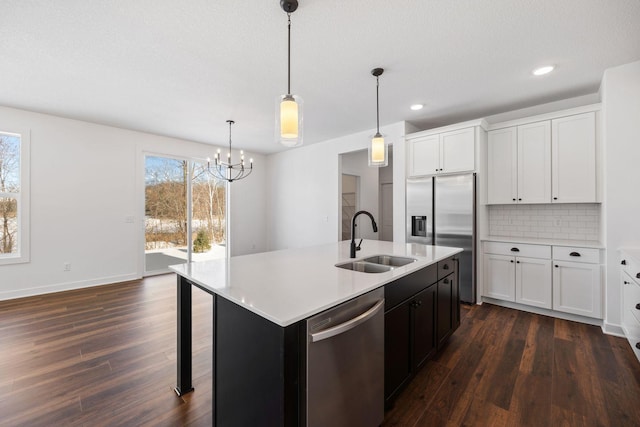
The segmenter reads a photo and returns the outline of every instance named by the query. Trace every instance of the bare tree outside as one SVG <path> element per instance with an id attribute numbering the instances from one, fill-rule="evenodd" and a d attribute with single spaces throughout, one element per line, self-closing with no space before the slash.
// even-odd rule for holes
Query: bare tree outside
<path id="1" fill-rule="evenodd" d="M 226 199 L 224 182 L 216 179 L 207 172 L 205 164 L 170 158 L 147 156 L 145 175 L 145 248 L 147 255 L 147 261 L 151 261 L 150 256 L 160 259 L 159 251 L 163 254 L 167 265 L 178 263 L 183 253 L 186 257 L 188 237 L 188 221 L 191 221 L 193 247 L 189 249 L 195 252 L 207 252 L 213 247 L 219 247 L 226 243 L 225 226 L 225 207 Z M 191 179 L 192 201 L 192 218 L 188 219 L 187 202 L 188 180 Z"/>
<path id="2" fill-rule="evenodd" d="M 20 189 L 20 140 L 19 136 L 0 133 L 0 254 L 13 254 L 18 252 L 18 204 Z"/>

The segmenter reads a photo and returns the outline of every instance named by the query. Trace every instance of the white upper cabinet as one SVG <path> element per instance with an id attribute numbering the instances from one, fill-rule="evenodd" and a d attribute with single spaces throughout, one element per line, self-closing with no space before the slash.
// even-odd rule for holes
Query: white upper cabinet
<path id="1" fill-rule="evenodd" d="M 476 126 L 472 126 L 440 132 L 421 132 L 411 135 L 407 135 L 408 154 L 407 163 L 408 169 L 407 173 L 409 177 L 475 171 Z M 443 130 L 452 128 L 448 127 Z"/>
<path id="2" fill-rule="evenodd" d="M 552 194 L 554 203 L 597 202 L 596 181 L 596 134 L 595 113 L 591 112 L 552 120 L 552 154 L 553 158 L 552 177 Z"/>
<path id="3" fill-rule="evenodd" d="M 440 134 L 440 173 L 453 173 L 458 172 L 471 171 L 475 169 L 475 128 L 468 128 Z"/>
<path id="4" fill-rule="evenodd" d="M 440 167 L 440 138 L 437 134 L 426 137 L 409 141 L 409 154 L 408 158 L 409 172 L 409 176 L 420 176 L 438 174 Z"/>
<path id="5" fill-rule="evenodd" d="M 488 204 L 533 203 L 551 203 L 551 126 L 549 121 L 541 122 L 495 130 L 488 132 Z"/>
<path id="6" fill-rule="evenodd" d="M 518 203 L 549 203 L 551 198 L 551 125 L 547 121 L 518 126 Z"/>
<path id="7" fill-rule="evenodd" d="M 487 164 L 487 204 L 584 203 L 597 202 L 597 156 L 596 111 L 583 112 L 558 118 L 561 113 L 544 116 L 545 120 L 541 120 L 542 116 L 510 122 L 513 126 L 493 125 L 497 129 L 488 131 Z"/>
<path id="8" fill-rule="evenodd" d="M 502 129 L 488 132 L 488 166 L 487 170 L 488 186 L 488 204 L 504 204 L 515 203 L 517 200 L 517 132 L 515 127 Z"/>

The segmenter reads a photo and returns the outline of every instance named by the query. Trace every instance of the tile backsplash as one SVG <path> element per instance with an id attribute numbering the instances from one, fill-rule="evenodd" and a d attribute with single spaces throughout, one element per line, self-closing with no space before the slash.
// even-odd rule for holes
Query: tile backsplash
<path id="1" fill-rule="evenodd" d="M 589 204 L 542 204 L 520 205 L 489 205 L 489 234 L 497 236 L 546 238 L 557 239 L 583 240 L 587 241 L 600 240 L 600 204 L 593 203 Z"/>

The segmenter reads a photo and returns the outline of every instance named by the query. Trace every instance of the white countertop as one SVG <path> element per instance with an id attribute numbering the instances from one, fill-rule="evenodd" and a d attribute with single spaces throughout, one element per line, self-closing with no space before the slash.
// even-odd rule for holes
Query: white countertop
<path id="1" fill-rule="evenodd" d="M 381 273 L 371 273 L 357 272 L 335 267 L 337 263 L 349 261 L 349 241 L 334 243 L 318 246 L 269 252 L 233 257 L 226 259 L 196 262 L 171 266 L 172 270 L 205 289 L 221 296 L 283 327 L 287 326 L 367 292 L 422 268 L 461 252 L 460 248 L 395 243 L 371 240 L 364 240 L 356 256 L 356 260 L 375 255 L 391 255 L 417 258 L 416 262 Z"/>
<path id="2" fill-rule="evenodd" d="M 573 240 L 546 238 L 520 237 L 499 236 L 489 236 L 481 238 L 482 241 L 490 241 L 514 243 L 547 245 L 592 248 L 603 249 L 606 247 L 599 241 L 593 241 Z"/>

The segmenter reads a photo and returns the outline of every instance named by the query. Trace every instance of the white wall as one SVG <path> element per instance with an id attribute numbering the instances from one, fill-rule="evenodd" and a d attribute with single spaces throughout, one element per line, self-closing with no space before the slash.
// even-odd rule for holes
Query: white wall
<path id="1" fill-rule="evenodd" d="M 621 293 L 619 269 L 619 248 L 625 246 L 640 247 L 640 200 L 638 189 L 640 182 L 640 61 L 605 70 L 601 88 L 602 100 L 605 169 L 604 215 L 607 255 L 607 277 L 605 330 L 617 327 L 621 322 Z"/>
<path id="2" fill-rule="evenodd" d="M 0 266 L 0 300 L 133 279 L 141 276 L 143 267 L 144 171 L 144 152 L 204 159 L 217 149 L 210 145 L 175 139 L 9 108 L 0 107 L 0 130 L 31 129 L 31 216 L 31 259 L 29 263 Z M 255 159 L 256 171 L 246 182 L 240 181 L 232 192 L 232 254 L 266 250 L 265 220 L 263 215 L 265 203 L 266 156 L 250 154 Z M 63 272 L 64 262 L 72 263 L 71 271 Z M 129 215 L 135 218 L 134 224 L 124 222 Z"/>
<path id="3" fill-rule="evenodd" d="M 339 162 L 340 154 L 366 149 L 372 130 L 354 134 L 311 145 L 307 145 L 283 152 L 268 156 L 268 246 L 270 250 L 301 247 L 338 241 L 340 202 L 340 169 Z M 402 212 L 398 217 L 395 210 L 397 203 L 394 203 L 394 218 L 404 218 L 404 178 L 405 174 L 403 140 L 405 126 L 403 121 L 380 129 L 394 148 L 394 202 L 397 195 L 402 195 Z M 401 190 L 396 186 L 401 181 L 402 185 Z M 395 177 L 402 175 L 401 180 Z M 401 152 L 398 156 L 398 146 Z"/>
<path id="4" fill-rule="evenodd" d="M 361 150 L 356 152 L 346 153 L 341 155 L 341 169 L 343 174 L 355 175 L 359 177 L 358 199 L 357 204 L 358 209 L 370 212 L 373 216 L 376 222 L 380 225 L 379 206 L 379 168 L 373 168 L 368 166 L 368 150 Z M 370 239 L 379 240 L 379 232 L 374 232 L 372 228 L 370 219 L 364 215 L 360 215 L 356 221 L 357 226 L 355 236 L 357 238 Z M 342 235 L 341 230 L 339 230 L 339 235 Z"/>

